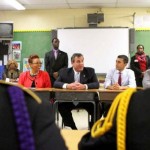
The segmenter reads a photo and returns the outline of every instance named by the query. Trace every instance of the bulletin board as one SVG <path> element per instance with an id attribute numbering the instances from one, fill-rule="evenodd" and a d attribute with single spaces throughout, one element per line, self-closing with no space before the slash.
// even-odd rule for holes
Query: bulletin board
<path id="1" fill-rule="evenodd" d="M 30 54 L 35 54 L 39 55 L 40 58 L 44 58 L 46 52 L 50 51 L 51 45 L 51 32 L 49 31 L 42 31 L 44 32 L 38 31 L 40 32 L 14 32 L 14 36 L 13 41 L 21 41 L 22 43 L 21 57 L 20 66 L 21 71 L 23 71 L 23 58 L 28 58 Z"/>
<path id="2" fill-rule="evenodd" d="M 150 30 L 138 30 L 140 31 L 136 31 L 135 34 L 135 51 L 131 54 L 134 55 L 136 51 L 136 47 L 139 43 L 140 44 L 144 45 L 144 50 L 146 54 L 150 56 Z"/>

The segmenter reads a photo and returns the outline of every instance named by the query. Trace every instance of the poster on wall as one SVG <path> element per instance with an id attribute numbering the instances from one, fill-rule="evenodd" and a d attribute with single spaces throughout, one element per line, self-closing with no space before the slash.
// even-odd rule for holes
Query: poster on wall
<path id="1" fill-rule="evenodd" d="M 15 50 L 13 50 L 13 59 L 15 59 L 17 61 L 21 61 L 21 51 Z"/>
<path id="2" fill-rule="evenodd" d="M 7 65 L 8 60 L 8 56 L 7 55 L 3 55 L 3 65 Z"/>
<path id="3" fill-rule="evenodd" d="M 22 50 L 22 42 L 20 41 L 12 41 L 12 50 Z"/>
<path id="4" fill-rule="evenodd" d="M 30 67 L 28 63 L 28 58 L 24 58 L 23 61 L 23 72 L 31 70 L 30 69 Z M 42 61 L 41 69 L 39 69 L 44 71 L 44 58 L 40 58 L 41 63 Z"/>

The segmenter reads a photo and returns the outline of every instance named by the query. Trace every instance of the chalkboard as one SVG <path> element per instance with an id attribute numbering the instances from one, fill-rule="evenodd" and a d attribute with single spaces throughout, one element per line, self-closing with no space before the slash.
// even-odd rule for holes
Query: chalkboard
<path id="1" fill-rule="evenodd" d="M 50 31 L 48 32 L 16 32 L 14 33 L 14 37 L 13 41 L 21 41 L 22 43 L 22 45 L 21 57 L 20 68 L 21 72 L 23 68 L 23 58 L 28 58 L 29 56 L 29 55 L 33 54 L 37 54 L 40 56 L 38 57 L 44 58 L 46 52 L 50 50 L 51 44 L 51 33 Z"/>
<path id="2" fill-rule="evenodd" d="M 79 52 L 83 54 L 85 59 L 85 66 L 91 67 L 95 68 L 96 73 L 104 74 L 108 72 L 109 69 L 115 68 L 115 64 L 117 56 L 123 54 L 129 56 L 129 29 L 127 28 L 96 28 L 90 29 L 84 28 L 86 29 L 58 29 L 57 33 L 58 37 L 60 40 L 60 49 L 67 52 L 70 59 L 73 53 L 78 52 L 79 54 Z M 69 58 L 69 66 L 71 66 L 70 60 Z"/>
<path id="3" fill-rule="evenodd" d="M 144 50 L 147 55 L 150 55 L 150 31 L 149 30 L 145 31 L 147 30 L 143 31 L 136 31 L 135 34 L 135 49 L 132 53 L 131 55 L 133 56 L 135 53 L 136 51 L 136 47 L 139 43 L 140 44 L 144 45 Z"/>

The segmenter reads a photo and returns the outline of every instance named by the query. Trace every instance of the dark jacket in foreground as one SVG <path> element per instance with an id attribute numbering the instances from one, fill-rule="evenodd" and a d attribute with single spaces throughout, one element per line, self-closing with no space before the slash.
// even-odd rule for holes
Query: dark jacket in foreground
<path id="1" fill-rule="evenodd" d="M 139 91 L 132 95 L 129 105 L 127 115 L 127 119 L 126 138 L 126 150 L 150 150 L 150 89 L 146 89 L 148 90 L 143 90 Z M 79 150 L 104 150 L 108 149 L 113 150 L 117 150 L 116 145 L 117 147 L 116 136 L 116 122 L 115 117 L 113 127 L 106 133 L 102 136 L 98 138 L 92 138 L 90 134 L 91 133 L 84 135 L 79 143 Z"/>
<path id="2" fill-rule="evenodd" d="M 29 114 L 32 127 L 34 135 L 36 150 L 67 150 L 64 141 L 61 136 L 59 130 L 55 124 L 54 117 L 52 109 L 50 102 L 46 100 L 39 104 L 35 100 L 31 95 L 24 91 L 24 94 Z M 10 97 L 8 93 L 7 88 L 12 85 L 4 84 L 1 80 L 0 85 L 0 150 L 19 150 L 19 143 L 16 131 L 16 129 L 12 108 L 10 101 Z"/>

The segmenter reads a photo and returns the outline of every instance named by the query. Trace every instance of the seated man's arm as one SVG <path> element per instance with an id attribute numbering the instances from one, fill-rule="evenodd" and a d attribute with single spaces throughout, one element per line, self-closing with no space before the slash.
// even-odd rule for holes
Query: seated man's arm
<path id="1" fill-rule="evenodd" d="M 63 85 L 66 83 L 62 82 L 62 79 L 61 74 L 60 74 L 56 81 L 54 83 L 54 87 L 57 88 L 63 88 Z"/>
<path id="2" fill-rule="evenodd" d="M 106 75 L 105 81 L 104 84 L 104 88 L 109 89 L 111 89 L 112 91 L 113 87 L 112 80 L 112 76 L 113 72 L 110 70 Z"/>
<path id="3" fill-rule="evenodd" d="M 90 74 L 91 76 L 89 80 L 88 79 L 88 83 L 86 83 L 88 89 L 97 89 L 101 86 L 100 85 L 97 78 L 95 71 L 92 67 L 90 70 Z"/>
<path id="4" fill-rule="evenodd" d="M 144 75 L 144 76 L 142 84 L 143 82 L 143 88 L 150 88 L 150 69 L 146 71 Z"/>

